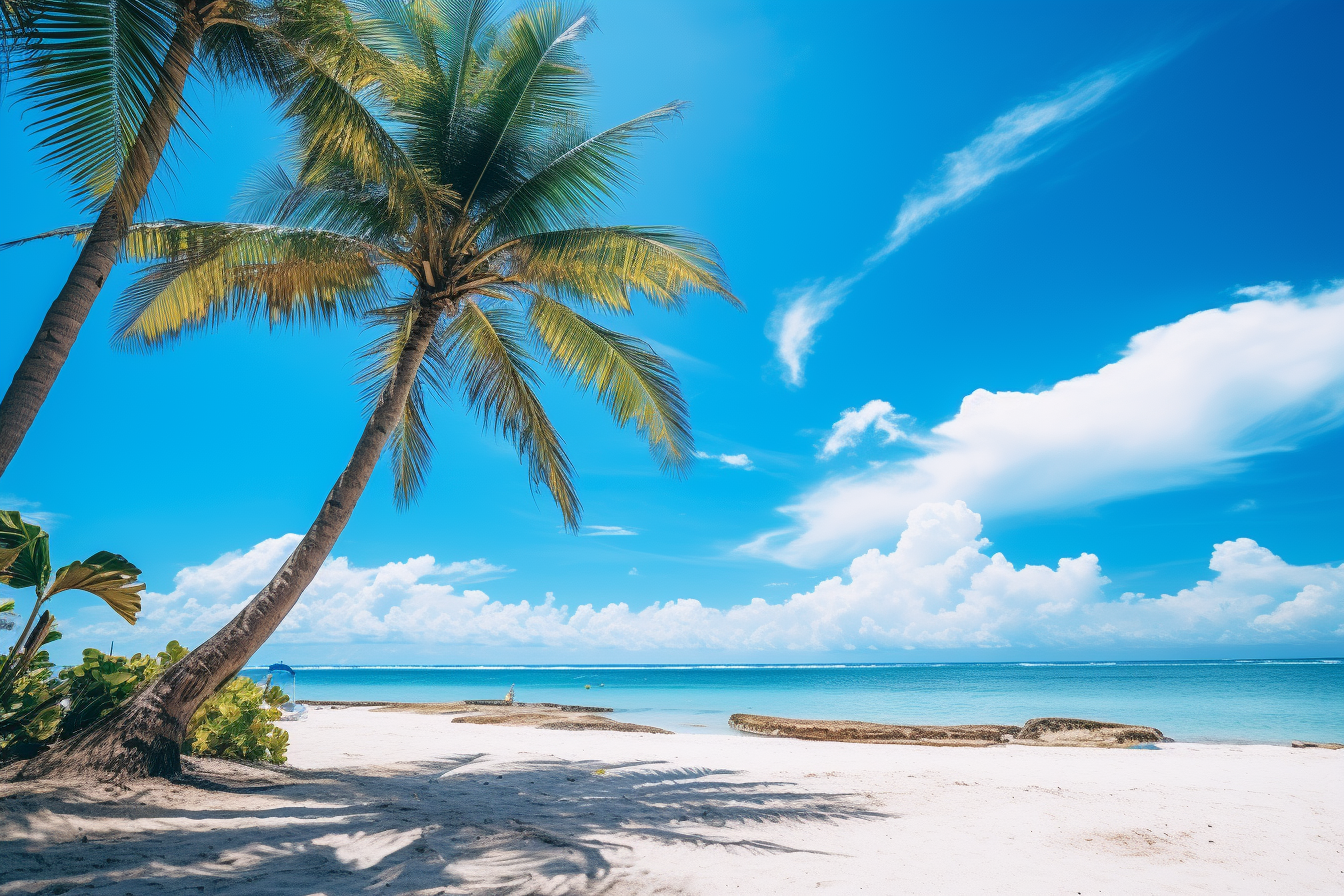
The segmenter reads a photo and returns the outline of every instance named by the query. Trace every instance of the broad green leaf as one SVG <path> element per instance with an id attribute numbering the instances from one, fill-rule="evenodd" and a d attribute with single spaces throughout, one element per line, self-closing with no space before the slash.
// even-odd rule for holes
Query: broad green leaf
<path id="1" fill-rule="evenodd" d="M 41 595 L 50 575 L 49 541 L 47 533 L 37 526 L 23 521 L 18 511 L 0 511 L 0 582 L 15 588 L 33 587 Z"/>
<path id="2" fill-rule="evenodd" d="M 138 581 L 140 570 L 120 555 L 101 551 L 84 561 L 76 561 L 60 569 L 53 579 L 48 597 L 67 590 L 83 590 L 102 599 L 127 622 L 134 625 L 141 606 L 140 594 L 145 588 L 144 583 Z"/>

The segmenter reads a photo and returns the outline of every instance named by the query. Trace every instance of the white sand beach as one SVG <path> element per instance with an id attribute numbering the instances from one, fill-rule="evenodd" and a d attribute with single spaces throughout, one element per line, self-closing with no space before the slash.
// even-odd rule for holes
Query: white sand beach
<path id="1" fill-rule="evenodd" d="M 291 724 L 290 764 L 272 769 L 201 760 L 195 785 L 155 783 L 124 788 L 0 784 L 0 893 L 191 894 L 500 894 L 937 893 L 945 894 L 1344 893 L 1344 751 L 1167 743 L 1157 750 L 1028 747 L 950 748 L 808 742 L 740 736 L 631 734 L 451 724 L 451 717 L 350 709 L 314 710 L 306 720 Z"/>

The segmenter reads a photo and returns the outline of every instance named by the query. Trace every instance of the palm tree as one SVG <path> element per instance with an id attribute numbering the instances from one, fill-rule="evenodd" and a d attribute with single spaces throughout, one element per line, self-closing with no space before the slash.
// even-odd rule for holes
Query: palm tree
<path id="1" fill-rule="evenodd" d="M 35 125 L 44 162 L 72 182 L 74 198 L 95 216 L 75 264 L 0 402 L 0 476 L 6 470 L 50 391 L 118 255 L 135 214 L 142 205 L 179 118 L 184 111 L 184 86 L 199 56 L 208 73 L 226 85 L 258 81 L 286 96 L 312 68 L 308 55 L 341 51 L 357 59 L 345 23 L 350 19 L 342 0 L 0 0 L 0 39 L 5 50 L 17 52 L 18 100 L 36 111 Z M 17 240 L 0 247 L 7 248 L 29 240 Z"/>
<path id="2" fill-rule="evenodd" d="M 71 768 L 107 776 L 167 775 L 178 770 L 178 745 L 195 707 L 237 673 L 284 619 L 334 547 L 385 448 L 389 448 L 398 503 L 413 501 L 430 460 L 426 392 L 451 390 L 515 445 L 535 485 L 549 490 L 567 527 L 576 528 L 580 513 L 570 462 L 537 394 L 538 358 L 606 405 L 618 426 L 633 422 L 665 469 L 682 470 L 693 458 L 692 435 L 674 372 L 647 344 L 590 320 L 580 309 L 627 315 L 635 293 L 664 308 L 679 309 L 692 293 L 712 294 L 738 305 L 710 243 L 673 227 L 598 226 L 594 220 L 630 181 L 631 145 L 682 110 L 678 102 L 596 134 L 586 129 L 588 79 L 574 46 L 590 29 L 591 16 L 550 3 L 527 8 L 500 22 L 485 0 L 458 3 L 380 3 L 357 23 L 368 41 L 383 47 L 377 71 L 350 68 L 342 96 L 329 94 L 334 79 L 315 88 L 298 119 L 298 174 L 270 171 L 245 190 L 246 223 L 148 225 L 133 232 L 129 248 L 154 263 L 123 298 L 118 321 L 120 339 L 149 348 L 231 317 L 263 318 L 272 325 L 366 314 L 380 330 L 369 347 L 372 408 L 354 451 L 304 538 L 272 579 L 232 621 L 127 704 L 113 719 L 35 761 L 28 774 Z"/>

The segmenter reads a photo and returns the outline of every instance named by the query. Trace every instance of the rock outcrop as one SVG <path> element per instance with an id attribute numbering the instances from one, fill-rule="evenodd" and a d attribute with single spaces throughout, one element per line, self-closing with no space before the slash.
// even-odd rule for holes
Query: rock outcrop
<path id="1" fill-rule="evenodd" d="M 736 730 L 755 735 L 810 740 L 883 744 L 900 744 L 946 746 L 987 746 L 1009 743 L 1036 746 L 1125 747 L 1170 741 L 1159 730 L 1151 727 L 1077 719 L 1055 718 L 1033 718 L 1024 726 L 1000 725 L 971 725 L 937 726 L 897 725 L 845 720 L 804 720 L 746 714 L 735 714 L 730 717 L 730 726 Z"/>
<path id="2" fill-rule="evenodd" d="M 949 746 L 987 746 L 1000 743 L 1020 730 L 1017 726 L 995 725 L 925 726 L 892 725 L 855 721 L 804 720 L 745 714 L 735 714 L 730 717 L 729 726 L 739 731 L 756 735 L 811 740 L 884 744 L 903 744 Z"/>
<path id="3" fill-rule="evenodd" d="M 1029 720 L 1012 740 L 1014 744 L 1050 746 L 1105 747 L 1126 747 L 1150 743 L 1171 742 L 1158 729 L 1145 726 L 1067 718 L 1046 717 Z"/>

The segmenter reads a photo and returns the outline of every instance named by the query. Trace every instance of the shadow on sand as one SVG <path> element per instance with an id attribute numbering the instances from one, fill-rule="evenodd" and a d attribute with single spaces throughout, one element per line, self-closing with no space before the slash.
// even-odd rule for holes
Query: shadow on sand
<path id="1" fill-rule="evenodd" d="M 636 853 L 663 848 L 692 847 L 681 854 L 692 861 L 701 849 L 773 854 L 807 852 L 796 830 L 787 846 L 770 838 L 779 823 L 880 819 L 857 794 L 807 792 L 793 785 L 749 780 L 734 771 L 643 763 L 608 766 L 543 757 L 502 760 L 468 754 L 430 763 L 324 772 L 268 768 L 210 760 L 195 760 L 182 780 L 118 788 L 96 785 L 0 785 L 0 896 L 17 893 L 172 894 L 268 894 L 300 896 L 367 893 L 585 894 L 682 892 L 676 873 L 652 876 L 636 862 Z"/>

